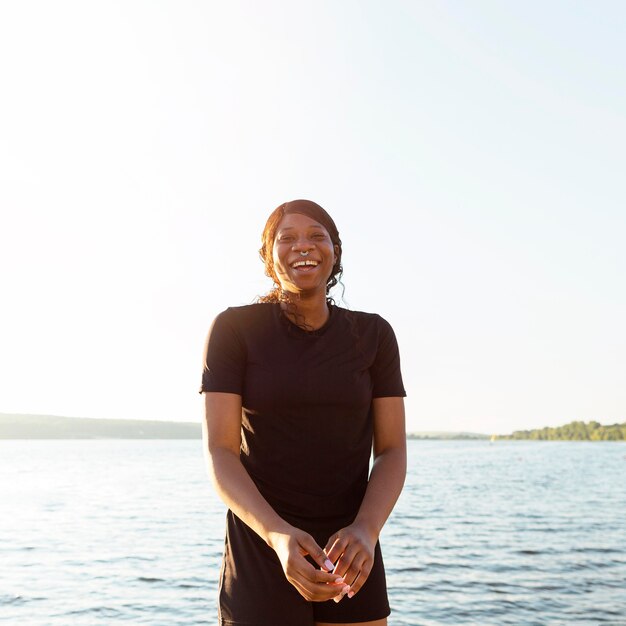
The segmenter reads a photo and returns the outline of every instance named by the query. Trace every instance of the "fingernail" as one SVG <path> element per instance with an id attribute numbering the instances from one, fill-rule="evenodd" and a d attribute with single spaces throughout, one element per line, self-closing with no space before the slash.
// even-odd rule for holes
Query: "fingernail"
<path id="1" fill-rule="evenodd" d="M 340 595 L 333 598 L 333 600 L 335 603 L 339 603 L 343 597 L 343 596 L 341 593 Z"/>
<path id="2" fill-rule="evenodd" d="M 335 583 L 343 583 L 345 582 L 343 577 L 338 577 L 335 579 Z"/>
<path id="3" fill-rule="evenodd" d="M 351 591 L 347 594 L 349 599 L 351 599 L 355 594 L 355 592 L 353 591 Z"/>
<path id="4" fill-rule="evenodd" d="M 324 565 L 327 570 L 332 571 L 334 568 L 334 564 L 328 559 L 327 558 L 324 564 Z"/>

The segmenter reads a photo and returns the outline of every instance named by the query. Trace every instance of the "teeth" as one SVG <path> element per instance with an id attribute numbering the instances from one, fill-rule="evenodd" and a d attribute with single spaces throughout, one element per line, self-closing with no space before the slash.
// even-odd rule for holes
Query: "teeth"
<path id="1" fill-rule="evenodd" d="M 317 261 L 309 260 L 303 260 L 301 261 L 297 261 L 292 264 L 292 267 L 297 268 L 295 267 L 308 266 L 317 266 L 318 262 Z"/>

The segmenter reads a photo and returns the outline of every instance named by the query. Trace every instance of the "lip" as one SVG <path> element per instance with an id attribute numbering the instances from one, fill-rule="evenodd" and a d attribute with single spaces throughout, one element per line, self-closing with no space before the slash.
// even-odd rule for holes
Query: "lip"
<path id="1" fill-rule="evenodd" d="M 294 270 L 298 270 L 305 269 L 309 271 L 316 269 L 322 264 L 322 261 L 318 259 L 297 257 L 289 263 L 289 267 Z M 295 266 L 296 263 L 304 263 L 301 265 Z M 310 263 L 316 263 L 314 265 Z"/>

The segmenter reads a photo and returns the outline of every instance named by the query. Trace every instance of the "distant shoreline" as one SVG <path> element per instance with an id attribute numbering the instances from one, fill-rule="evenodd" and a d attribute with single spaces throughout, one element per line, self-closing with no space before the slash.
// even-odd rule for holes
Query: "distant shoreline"
<path id="1" fill-rule="evenodd" d="M 425 432 L 407 432 L 407 439 L 410 440 L 486 440 L 490 438 L 489 435 L 479 433 L 465 432 L 427 431 Z"/>
<path id="2" fill-rule="evenodd" d="M 37 440 L 71 439 L 84 440 L 109 439 L 202 439 L 201 423 L 147 420 L 65 417 L 61 416 L 0 413 L 0 440 L 30 439 Z M 407 440 L 485 440 L 490 437 L 484 434 L 464 432 L 426 431 L 424 432 L 407 432 Z"/>
<path id="3" fill-rule="evenodd" d="M 202 438 L 202 428 L 200 422 L 184 422 L 149 420 L 66 417 L 60 416 L 0 413 L 0 440 L 43 440 L 66 439 L 88 440 L 105 439 L 183 439 L 196 440 Z M 592 421 L 586 424 L 582 422 L 572 422 L 562 427 L 517 431 L 509 435 L 487 435 L 482 433 L 437 431 L 407 432 L 407 439 L 426 441 L 449 440 L 480 441 L 528 440 L 535 441 L 626 441 L 626 423 L 603 426 L 597 422 Z"/>
<path id="4" fill-rule="evenodd" d="M 58 439 L 80 439 L 84 440 L 97 439 L 202 439 L 201 423 L 150 420 L 83 418 L 42 415 L 12 414 L 0 414 L 0 440 L 19 439 L 49 440 Z"/>
<path id="5" fill-rule="evenodd" d="M 626 422 L 603 425 L 593 420 L 586 423 L 582 421 L 573 421 L 560 427 L 546 427 L 538 429 L 516 431 L 509 435 L 499 435 L 496 439 L 509 440 L 555 441 L 626 441 Z"/>

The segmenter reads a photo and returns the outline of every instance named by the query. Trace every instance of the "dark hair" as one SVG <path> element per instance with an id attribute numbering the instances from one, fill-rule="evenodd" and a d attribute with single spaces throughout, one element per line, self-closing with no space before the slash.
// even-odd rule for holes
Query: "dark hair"
<path id="1" fill-rule="evenodd" d="M 274 241 L 279 224 L 283 217 L 288 214 L 303 214 L 320 223 L 329 233 L 331 240 L 337 251 L 336 259 L 326 285 L 326 295 L 328 296 L 330 290 L 340 281 L 343 270 L 341 263 L 342 251 L 342 244 L 337 227 L 329 214 L 319 205 L 312 201 L 301 199 L 284 203 L 279 206 L 270 214 L 262 234 L 262 246 L 259 251 L 260 256 L 265 266 L 265 273 L 274 283 L 273 287 L 266 295 L 259 297 L 258 302 L 279 302 L 285 300 L 274 269 L 273 258 L 273 249 Z M 333 298 L 327 298 L 331 303 Z"/>

